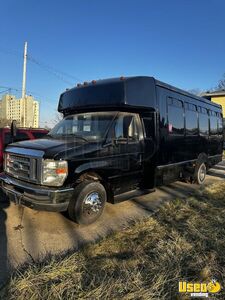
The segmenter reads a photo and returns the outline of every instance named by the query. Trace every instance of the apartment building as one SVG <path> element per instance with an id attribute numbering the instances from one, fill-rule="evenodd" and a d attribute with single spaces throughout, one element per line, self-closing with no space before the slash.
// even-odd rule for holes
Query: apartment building
<path id="1" fill-rule="evenodd" d="M 0 116 L 2 119 L 15 120 L 17 121 L 17 125 L 21 127 L 29 127 L 38 128 L 39 126 L 39 102 L 36 100 L 31 96 L 26 96 L 23 100 L 23 98 L 18 99 L 13 95 L 7 94 L 2 97 L 2 98 L 0 102 Z"/>

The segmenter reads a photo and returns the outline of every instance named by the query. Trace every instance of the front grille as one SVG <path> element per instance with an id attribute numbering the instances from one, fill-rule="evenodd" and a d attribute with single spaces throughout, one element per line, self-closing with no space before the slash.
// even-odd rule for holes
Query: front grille
<path id="1" fill-rule="evenodd" d="M 21 179 L 26 181 L 37 182 L 38 178 L 37 167 L 37 159 L 30 157 L 20 155 L 16 155 L 11 153 L 6 153 L 5 158 L 5 172 L 16 178 Z"/>

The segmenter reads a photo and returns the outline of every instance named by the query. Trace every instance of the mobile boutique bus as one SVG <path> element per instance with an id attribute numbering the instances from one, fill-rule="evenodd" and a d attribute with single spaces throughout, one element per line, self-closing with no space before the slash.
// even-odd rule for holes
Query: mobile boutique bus
<path id="1" fill-rule="evenodd" d="M 5 150 L 4 171 L 0 176 L 3 188 L 7 193 L 12 201 L 35 209 L 53 211 L 68 211 L 70 218 L 78 223 L 87 224 L 94 222 L 101 214 L 107 201 L 113 203 L 152 191 L 157 186 L 184 179 L 200 184 L 204 182 L 208 169 L 222 160 L 223 142 L 223 119 L 221 106 L 159 81 L 151 77 L 138 76 L 140 77 L 118 78 L 86 82 L 68 90 L 61 94 L 57 110 L 62 113 L 64 117 L 49 133 L 45 138 L 29 141 L 23 141 L 9 145 Z"/>

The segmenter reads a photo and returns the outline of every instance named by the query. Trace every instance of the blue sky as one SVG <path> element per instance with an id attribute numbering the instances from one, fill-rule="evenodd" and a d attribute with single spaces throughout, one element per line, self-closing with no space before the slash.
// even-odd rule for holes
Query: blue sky
<path id="1" fill-rule="evenodd" d="M 1 18 L 0 25 L 0 86 L 8 86 L 21 89 L 23 60 L 22 56 L 24 41 L 28 41 L 28 55 L 36 60 L 38 64 L 28 60 L 27 71 L 27 90 L 32 92 L 41 102 L 41 124 L 50 123 L 55 116 L 59 94 L 67 88 L 80 81 L 119 76 L 142 75 L 149 75 L 181 88 L 187 89 L 198 88 L 203 90 L 214 87 L 225 72 L 225 0 L 219 0 L 172 0 L 168 1 L 134 0 L 66 0 L 62 1 L 50 0 L 7 0 L 0 3 Z M 60 74 L 61 80 L 52 74 L 54 68 L 74 77 Z M 46 65 L 50 66 L 50 72 L 46 70 Z"/>

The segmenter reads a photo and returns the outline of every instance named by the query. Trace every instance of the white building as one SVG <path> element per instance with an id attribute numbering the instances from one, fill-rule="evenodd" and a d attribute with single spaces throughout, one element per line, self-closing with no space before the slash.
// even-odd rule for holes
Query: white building
<path id="1" fill-rule="evenodd" d="M 26 96 L 25 99 L 19 98 L 21 99 L 16 99 L 16 97 L 12 95 L 7 94 L 2 97 L 2 99 L 0 102 L 0 116 L 2 119 L 6 119 L 12 121 L 12 120 L 16 120 L 17 122 L 17 126 L 24 127 L 29 127 L 38 128 L 39 126 L 39 102 L 35 100 L 32 96 Z"/>

